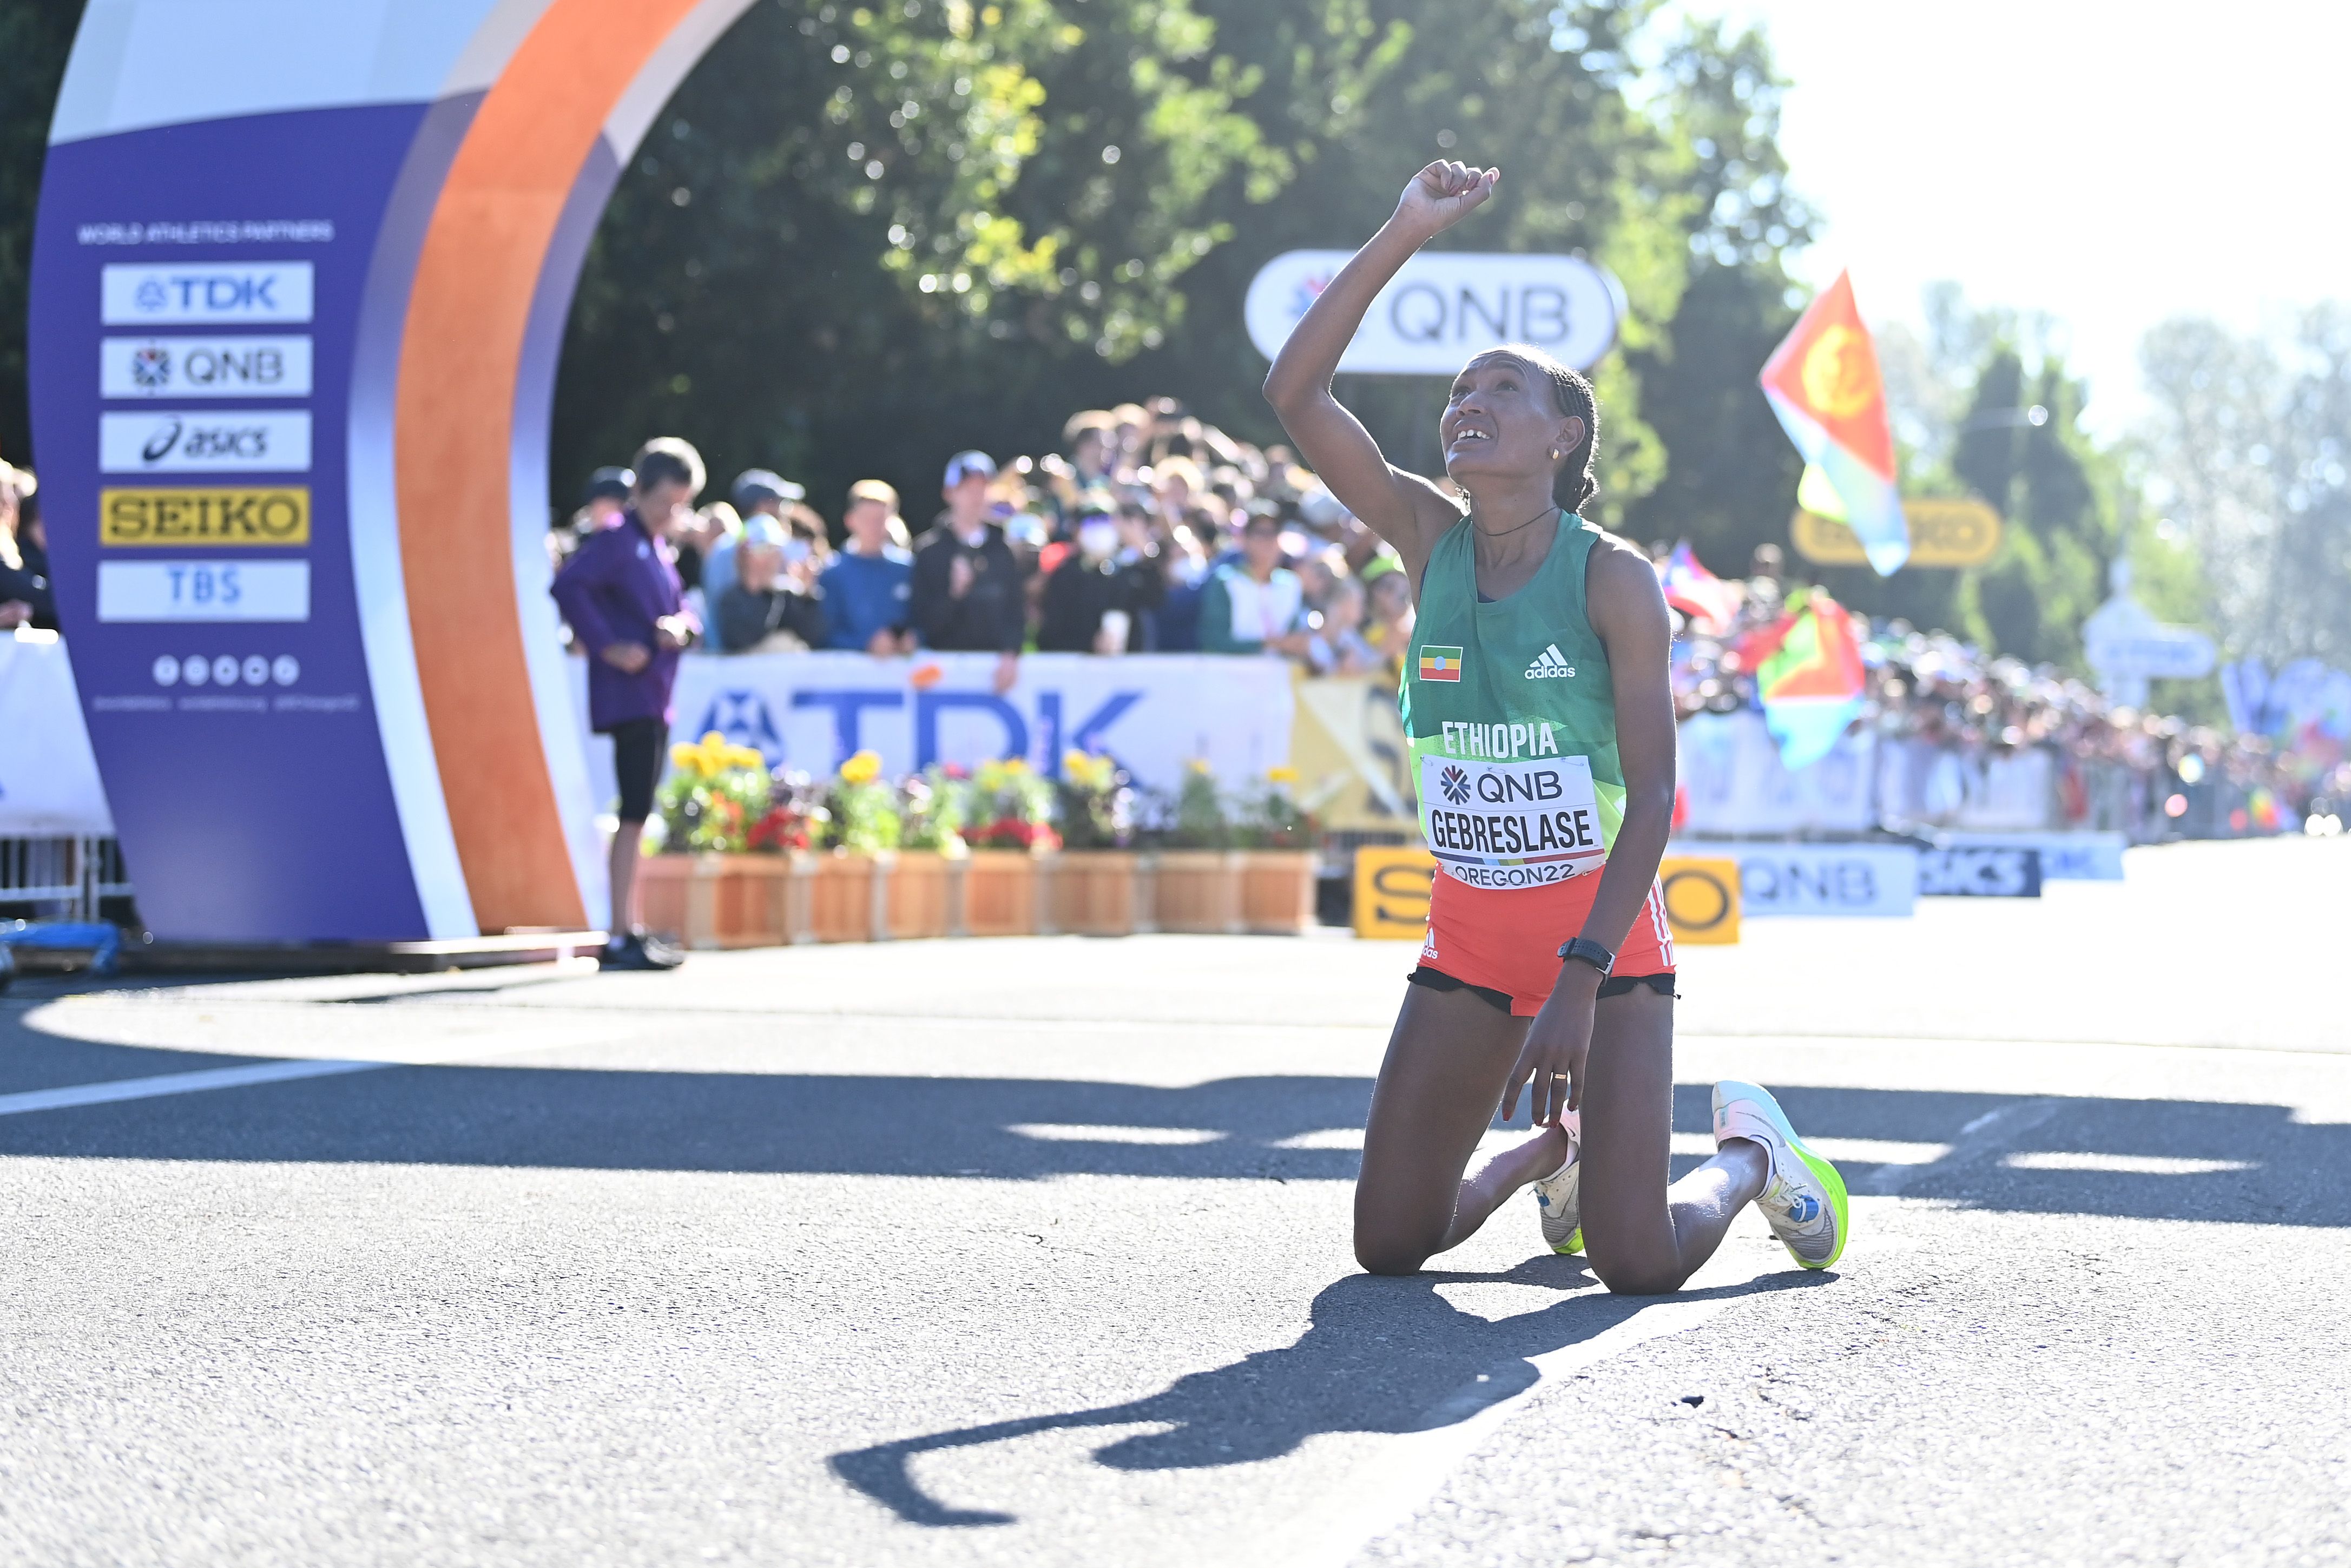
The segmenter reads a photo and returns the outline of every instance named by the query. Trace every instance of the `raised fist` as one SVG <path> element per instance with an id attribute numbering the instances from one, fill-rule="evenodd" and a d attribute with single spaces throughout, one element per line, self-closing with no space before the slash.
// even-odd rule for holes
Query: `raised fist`
<path id="1" fill-rule="evenodd" d="M 1437 161 L 1420 170 L 1405 186 L 1397 206 L 1396 216 L 1425 240 L 1450 226 L 1488 199 L 1499 179 L 1499 169 L 1479 170 L 1458 162 Z"/>

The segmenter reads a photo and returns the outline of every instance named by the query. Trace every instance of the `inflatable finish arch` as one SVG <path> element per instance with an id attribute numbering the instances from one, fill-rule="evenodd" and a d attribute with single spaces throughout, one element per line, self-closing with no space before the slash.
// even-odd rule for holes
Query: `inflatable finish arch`
<path id="1" fill-rule="evenodd" d="M 222 943 L 408 941 L 604 924 L 606 876 L 547 580 L 548 429 L 559 344 L 585 248 L 619 172 L 676 84 L 748 0 L 91 0 L 66 71 L 45 168 L 32 272 L 31 392 L 57 588 L 88 724 L 145 917 L 162 938 Z"/>

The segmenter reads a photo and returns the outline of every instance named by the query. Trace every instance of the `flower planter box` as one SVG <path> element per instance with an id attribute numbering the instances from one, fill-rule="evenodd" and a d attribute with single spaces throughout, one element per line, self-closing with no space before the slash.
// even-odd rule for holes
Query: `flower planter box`
<path id="1" fill-rule="evenodd" d="M 1138 854 L 1112 850 L 1063 852 L 1048 862 L 1047 896 L 1052 931 L 1077 935 L 1108 936 L 1130 935 L 1136 930 L 1144 881 Z"/>
<path id="2" fill-rule="evenodd" d="M 779 945 L 798 939 L 809 919 L 800 891 L 804 874 L 793 857 L 778 855 L 667 854 L 647 857 L 639 866 L 637 895 L 638 916 L 648 929 L 694 949 L 721 949 Z"/>
<path id="3" fill-rule="evenodd" d="M 836 851 L 794 858 L 807 865 L 809 916 L 804 931 L 797 935 L 797 940 L 818 942 L 871 941 L 874 936 L 877 870 L 875 857 Z"/>
<path id="4" fill-rule="evenodd" d="M 1231 934 L 1241 930 L 1239 854 L 1222 851 L 1170 851 L 1158 854 L 1154 873 L 1155 924 L 1163 932 Z"/>
<path id="5" fill-rule="evenodd" d="M 962 909 L 958 934 L 973 936 L 1025 936 L 1038 932 L 1040 910 L 1040 857 L 1024 851 L 973 851 L 964 862 Z"/>
<path id="6" fill-rule="evenodd" d="M 1311 851 L 1246 851 L 1239 854 L 1239 921 L 1244 929 L 1254 934 L 1301 935 L 1313 928 L 1316 912 L 1316 858 Z"/>
<path id="7" fill-rule="evenodd" d="M 961 883 L 961 861 L 935 852 L 903 851 L 876 857 L 882 878 L 877 936 L 895 940 L 944 937 L 955 930 L 956 904 Z"/>

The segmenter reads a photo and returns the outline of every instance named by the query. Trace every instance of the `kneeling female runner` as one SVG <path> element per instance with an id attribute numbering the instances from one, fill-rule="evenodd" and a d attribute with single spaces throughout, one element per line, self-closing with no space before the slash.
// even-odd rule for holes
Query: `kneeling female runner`
<path id="1" fill-rule="evenodd" d="M 1537 350 L 1512 347 L 1475 356 L 1456 380 L 1438 430 L 1447 474 L 1468 507 L 1426 478 L 1394 468 L 1330 388 L 1339 360 L 1376 294 L 1420 246 L 1488 199 L 1500 175 L 1438 162 L 1414 176 L 1392 217 L 1323 289 L 1280 351 L 1265 392 L 1306 458 L 1340 500 L 1397 549 L 1417 591 L 1417 623 L 1400 695 L 1427 842 L 1438 861 L 1428 935 L 1377 1080 L 1355 1202 L 1355 1254 L 1368 1270 L 1405 1274 L 1469 1237 L 1512 1192 L 1534 1183 L 1546 1240 L 1559 1252 L 1582 1251 L 1612 1291 L 1674 1291 L 1712 1254 L 1739 1207 L 1752 1199 L 1801 1265 L 1825 1269 L 1841 1254 L 1848 1225 L 1845 1189 L 1834 1167 L 1804 1146 L 1768 1092 L 1731 1082 L 1714 1090 L 1715 1156 L 1668 1188 L 1674 960 L 1656 873 L 1671 823 L 1675 751 L 1667 611 L 1647 558 L 1575 515 L 1592 494 L 1598 413 L 1589 383 Z M 1507 1119 L 1526 1088 L 1538 1133 L 1462 1179 L 1499 1103 Z"/>

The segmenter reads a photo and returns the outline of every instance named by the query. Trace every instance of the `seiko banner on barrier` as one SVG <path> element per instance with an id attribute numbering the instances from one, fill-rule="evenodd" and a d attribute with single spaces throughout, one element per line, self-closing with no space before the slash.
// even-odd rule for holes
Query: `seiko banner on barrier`
<path id="1" fill-rule="evenodd" d="M 1612 347 L 1625 307 L 1621 286 L 1599 266 L 1576 256 L 1421 252 L 1408 260 L 1374 299 L 1337 368 L 1343 372 L 1454 376 L 1471 355 L 1511 341 L 1526 342 L 1578 369 L 1589 369 Z M 1270 359 L 1275 356 L 1303 314 L 1353 253 L 1345 250 L 1299 250 L 1275 256 L 1255 275 L 1244 302 L 1246 326 L 1254 345 Z"/>
<path id="2" fill-rule="evenodd" d="M 82 717 L 65 643 L 51 632 L 20 631 L 0 637 L 0 837 L 111 836 L 114 830 Z"/>
<path id="3" fill-rule="evenodd" d="M 1921 896 L 1995 897 L 2042 897 L 2043 873 L 2040 852 L 2032 848 L 1987 847 L 1930 849 L 1918 852 L 1918 892 Z"/>
<path id="4" fill-rule="evenodd" d="M 1437 862 L 1435 856 L 1421 847 L 1367 846 L 1355 851 L 1353 883 L 1353 933 L 1360 938 L 1420 940 L 1426 934 Z M 1739 941 L 1741 908 L 1737 862 L 1729 858 L 1667 856 L 1657 868 L 1674 941 L 1699 945 L 1734 945 Z"/>
<path id="5" fill-rule="evenodd" d="M 879 753 L 886 775 L 1016 757 L 1055 777 L 1068 749 L 1110 753 L 1142 786 L 1173 791 L 1194 759 L 1205 761 L 1220 780 L 1234 785 L 1289 763 L 1293 706 L 1290 665 L 1280 659 L 1198 655 L 1137 655 L 1113 659 L 1075 654 L 1024 655 L 1018 683 L 1000 696 L 994 691 L 995 654 L 929 654 L 885 660 L 851 652 L 685 657 L 675 689 L 673 739 L 688 741 L 711 731 L 759 751 L 770 763 L 822 776 L 861 748 Z M 609 740 L 590 736 L 590 785 L 601 804 L 615 797 Z M 577 659 L 571 670 L 575 711 L 585 735 L 585 668 Z"/>
<path id="6" fill-rule="evenodd" d="M 1682 723 L 1678 734 L 1678 768 L 1686 813 L 1684 831 L 1696 835 L 1738 837 L 1801 832 L 1863 832 L 1876 825 L 1870 792 L 1877 737 L 1868 733 L 1848 734 L 1823 759 L 1796 772 L 1787 769 L 1761 715 L 1744 711 L 1729 714 L 1701 713 Z"/>
<path id="7" fill-rule="evenodd" d="M 1786 915 L 1897 917 L 1913 915 L 1918 890 L 1918 852 L 1909 845 L 1845 844 L 1729 843 L 1678 841 L 1668 846 L 1669 856 L 1736 859 L 1740 867 L 1741 915 L 1748 919 Z"/>

